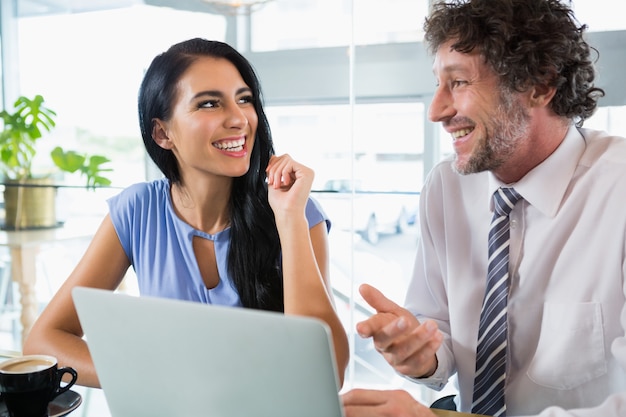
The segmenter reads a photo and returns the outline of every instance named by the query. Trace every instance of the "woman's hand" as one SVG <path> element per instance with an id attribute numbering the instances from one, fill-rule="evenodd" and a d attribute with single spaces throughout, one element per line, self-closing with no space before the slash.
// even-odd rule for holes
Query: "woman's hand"
<path id="1" fill-rule="evenodd" d="M 313 170 L 295 161 L 287 154 L 280 156 L 272 156 L 267 167 L 266 172 L 268 184 L 268 199 L 276 217 L 287 215 L 303 215 L 310 192 L 314 176 Z"/>

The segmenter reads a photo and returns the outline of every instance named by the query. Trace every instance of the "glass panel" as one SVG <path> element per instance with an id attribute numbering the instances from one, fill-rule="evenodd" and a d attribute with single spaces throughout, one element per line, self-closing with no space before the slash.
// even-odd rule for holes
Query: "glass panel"
<path id="1" fill-rule="evenodd" d="M 355 105 L 354 142 L 355 178 L 361 182 L 360 187 L 365 190 L 374 191 L 419 191 L 422 183 L 424 142 L 424 103 L 378 103 Z"/>
<path id="2" fill-rule="evenodd" d="M 313 188 L 320 190 L 324 189 L 324 184 L 328 180 L 327 173 L 331 172 L 341 178 L 350 178 L 351 171 L 351 108 L 347 105 L 315 105 L 311 106 L 269 106 L 266 110 L 275 143 L 276 154 L 288 153 L 295 159 L 317 171 Z"/>
<path id="3" fill-rule="evenodd" d="M 346 387 L 355 386 L 385 388 L 402 385 L 404 381 L 374 348 L 371 339 L 363 339 L 354 333 L 354 325 L 365 319 L 374 312 L 358 293 L 359 284 L 366 283 L 375 286 L 391 299 L 402 305 L 409 278 L 417 243 L 417 231 L 414 212 L 419 196 L 404 194 L 354 194 L 339 192 L 337 193 L 317 193 L 313 195 L 320 202 L 334 223 L 329 236 L 331 253 L 331 275 L 337 308 L 344 324 L 350 333 L 354 351 L 349 377 L 346 381 Z M 381 219 L 385 216 L 390 219 L 386 225 L 379 224 L 380 231 L 376 231 L 378 237 L 372 242 L 368 241 L 368 231 L 354 231 L 342 226 L 337 220 L 345 217 L 352 210 L 355 214 L 355 218 L 360 218 L 361 214 L 374 215 Z M 398 228 L 399 217 L 403 211 L 412 215 L 404 217 L 402 228 Z M 411 384 L 416 396 L 422 396 L 422 387 Z"/>
<path id="4" fill-rule="evenodd" d="M 417 207 L 422 179 L 424 143 L 423 124 L 425 106 L 421 103 L 372 103 L 355 105 L 353 109 L 348 104 L 340 105 L 269 106 L 267 112 L 274 137 L 277 153 L 287 153 L 316 170 L 313 196 L 318 200 L 331 220 L 330 247 L 331 278 L 337 307 L 346 328 L 350 333 L 354 353 L 346 386 L 366 386 L 384 388 L 403 385 L 405 380 L 398 376 L 374 348 L 371 340 L 361 338 L 354 333 L 354 324 L 368 317 L 373 311 L 358 294 L 358 285 L 368 283 L 375 286 L 397 303 L 402 304 L 412 265 L 417 242 Z M 425 392 L 422 387 L 409 383 L 407 387 L 419 398 L 423 398 Z"/>
<path id="5" fill-rule="evenodd" d="M 423 131 L 424 107 L 423 103 L 379 103 L 355 105 L 353 115 L 349 105 L 281 106 L 271 106 L 266 109 L 272 130 L 277 153 L 287 153 L 316 170 L 314 190 L 350 191 L 352 187 L 348 184 L 339 185 L 339 181 L 350 181 L 353 175 L 359 191 L 417 191 L 421 188 L 423 167 L 424 137 Z"/>
<path id="6" fill-rule="evenodd" d="M 584 126 L 586 128 L 601 130 L 607 131 L 612 134 L 624 136 L 626 131 L 626 106 L 608 106 L 606 107 L 599 107 L 596 112 L 592 117 L 585 121 Z"/>
<path id="7" fill-rule="evenodd" d="M 621 13 L 612 13 L 616 4 L 614 0 L 578 0 L 571 3 L 579 22 L 587 24 L 589 31 L 607 31 L 622 30 L 626 29 L 626 24 Z"/>
<path id="8" fill-rule="evenodd" d="M 383 3 L 379 0 L 354 0 L 354 43 L 358 45 L 421 41 L 423 37 L 422 24 L 428 11 L 428 0 L 387 0 Z"/>
<path id="9" fill-rule="evenodd" d="M 251 16 L 252 36 L 251 47 L 252 51 L 264 51 L 303 48 L 349 45 L 351 37 L 351 0 L 274 0 L 266 5 Z"/>
<path id="10" fill-rule="evenodd" d="M 421 25 L 428 9 L 428 0 L 388 0 L 383 3 L 377 0 L 274 0 L 252 15 L 252 42 L 251 47 L 253 51 L 261 51 L 341 46 L 350 45 L 351 41 L 357 44 L 372 44 L 419 41 L 422 37 Z"/>
<path id="11" fill-rule="evenodd" d="M 225 19 L 221 16 L 145 6 L 140 6 L 99 12 L 55 15 L 18 19 L 21 94 L 27 95 L 42 94 L 49 107 L 57 112 L 57 128 L 53 131 L 51 140 L 42 141 L 38 152 L 39 164 L 49 163 L 48 152 L 57 145 L 90 153 L 104 154 L 114 161 L 113 184 L 122 186 L 145 179 L 144 152 L 137 119 L 137 94 L 143 73 L 153 57 L 174 43 L 190 37 L 203 36 L 223 40 L 225 35 Z"/>

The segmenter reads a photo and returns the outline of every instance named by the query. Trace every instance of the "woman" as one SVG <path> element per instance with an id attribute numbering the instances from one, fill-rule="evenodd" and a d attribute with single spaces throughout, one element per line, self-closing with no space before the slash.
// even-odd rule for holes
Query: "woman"
<path id="1" fill-rule="evenodd" d="M 249 62 L 233 48 L 221 42 L 192 39 L 175 45 L 155 58 L 146 72 L 139 93 L 139 121 L 146 150 L 166 178 L 133 185 L 108 201 L 109 211 L 83 257 L 35 323 L 24 345 L 24 353 L 46 353 L 56 356 L 61 364 L 71 365 L 79 372 L 78 384 L 97 387 L 99 383 L 71 297 L 71 289 L 77 285 L 115 290 L 131 265 L 135 271 L 141 295 L 165 297 L 207 303 L 276 311 L 321 319 L 331 328 L 341 382 L 349 356 L 346 333 L 334 309 L 328 276 L 327 218 L 309 195 L 314 172 L 286 155 L 275 157 L 269 127 L 262 105 L 259 82 Z"/>

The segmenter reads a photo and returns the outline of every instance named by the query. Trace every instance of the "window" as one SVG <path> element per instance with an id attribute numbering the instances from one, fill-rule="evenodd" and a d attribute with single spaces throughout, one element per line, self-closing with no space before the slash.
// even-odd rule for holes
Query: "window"
<path id="1" fill-rule="evenodd" d="M 57 112 L 57 126 L 49 142 L 50 150 L 57 145 L 105 155 L 113 160 L 113 184 L 119 186 L 126 186 L 146 178 L 144 151 L 137 118 L 137 95 L 143 73 L 153 57 L 174 43 L 192 37 L 199 36 L 224 40 L 226 25 L 224 17 L 202 13 L 196 13 L 149 6 L 137 6 L 126 8 L 84 13 L 19 18 L 19 70 L 20 93 L 26 95 L 42 94 L 50 108 Z M 38 156 L 46 154 L 43 146 Z"/>
<path id="2" fill-rule="evenodd" d="M 422 34 L 421 22 L 426 14 L 428 6 L 428 0 L 387 0 L 383 5 L 377 0 L 302 0 L 298 1 L 286 0 L 276 0 L 269 3 L 252 16 L 252 51 L 259 51 L 346 46 L 353 42 L 358 45 L 400 42 L 413 42 L 421 40 Z"/>
<path id="3" fill-rule="evenodd" d="M 154 55 L 182 39 L 199 36 L 245 45 L 242 53 L 248 56 L 260 75 L 277 152 L 289 154 L 315 169 L 314 197 L 319 200 L 331 219 L 331 277 L 339 310 L 348 331 L 372 311 L 359 297 L 358 286 L 364 282 L 373 284 L 398 303 L 402 303 L 410 275 L 418 237 L 417 210 L 420 189 L 426 174 L 435 162 L 453 151 L 449 135 L 426 121 L 427 106 L 434 87 L 430 60 L 421 47 L 422 27 L 429 0 L 273 0 L 249 16 L 235 18 L 189 10 L 176 10 L 184 2 L 161 0 L 168 8 L 143 5 L 82 13 L 23 16 L 18 19 L 19 92 L 26 95 L 41 93 L 59 116 L 54 141 L 107 154 L 114 160 L 114 185 L 122 187 L 146 178 L 145 158 L 137 121 L 136 98 L 142 74 Z M 376 387 L 403 386 L 427 404 L 436 394 L 399 378 L 367 341 L 351 333 L 353 357 L 346 385 Z M 579 0 L 574 4 L 580 21 L 588 23 L 593 35 L 605 31 L 615 31 L 616 41 L 598 44 L 600 52 L 616 43 L 623 49 L 623 24 L 617 14 L 599 13 L 610 7 L 609 0 Z M 611 100 L 585 125 L 618 133 L 626 131 L 623 85 L 610 90 Z M 599 66 L 603 81 L 612 79 L 609 72 L 623 68 L 622 63 Z M 603 43 L 605 37 L 592 37 Z M 33 0 L 15 0 L 20 4 Z"/>
<path id="4" fill-rule="evenodd" d="M 348 105 L 331 105 L 269 106 L 267 112 L 275 143 L 277 153 L 288 153 L 298 160 L 316 169 L 315 189 L 324 190 L 328 181 L 351 178 L 352 174 L 363 188 L 370 191 L 392 191 L 419 192 L 423 178 L 424 129 L 424 102 L 411 103 L 387 103 Z"/>

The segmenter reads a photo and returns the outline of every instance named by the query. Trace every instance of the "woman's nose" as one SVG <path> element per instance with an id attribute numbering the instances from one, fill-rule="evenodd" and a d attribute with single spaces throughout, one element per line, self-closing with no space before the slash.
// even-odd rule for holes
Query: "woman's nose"
<path id="1" fill-rule="evenodd" d="M 234 103 L 227 106 L 226 112 L 227 116 L 225 120 L 226 127 L 233 127 L 240 128 L 245 126 L 248 122 L 245 112 L 235 103 Z"/>

